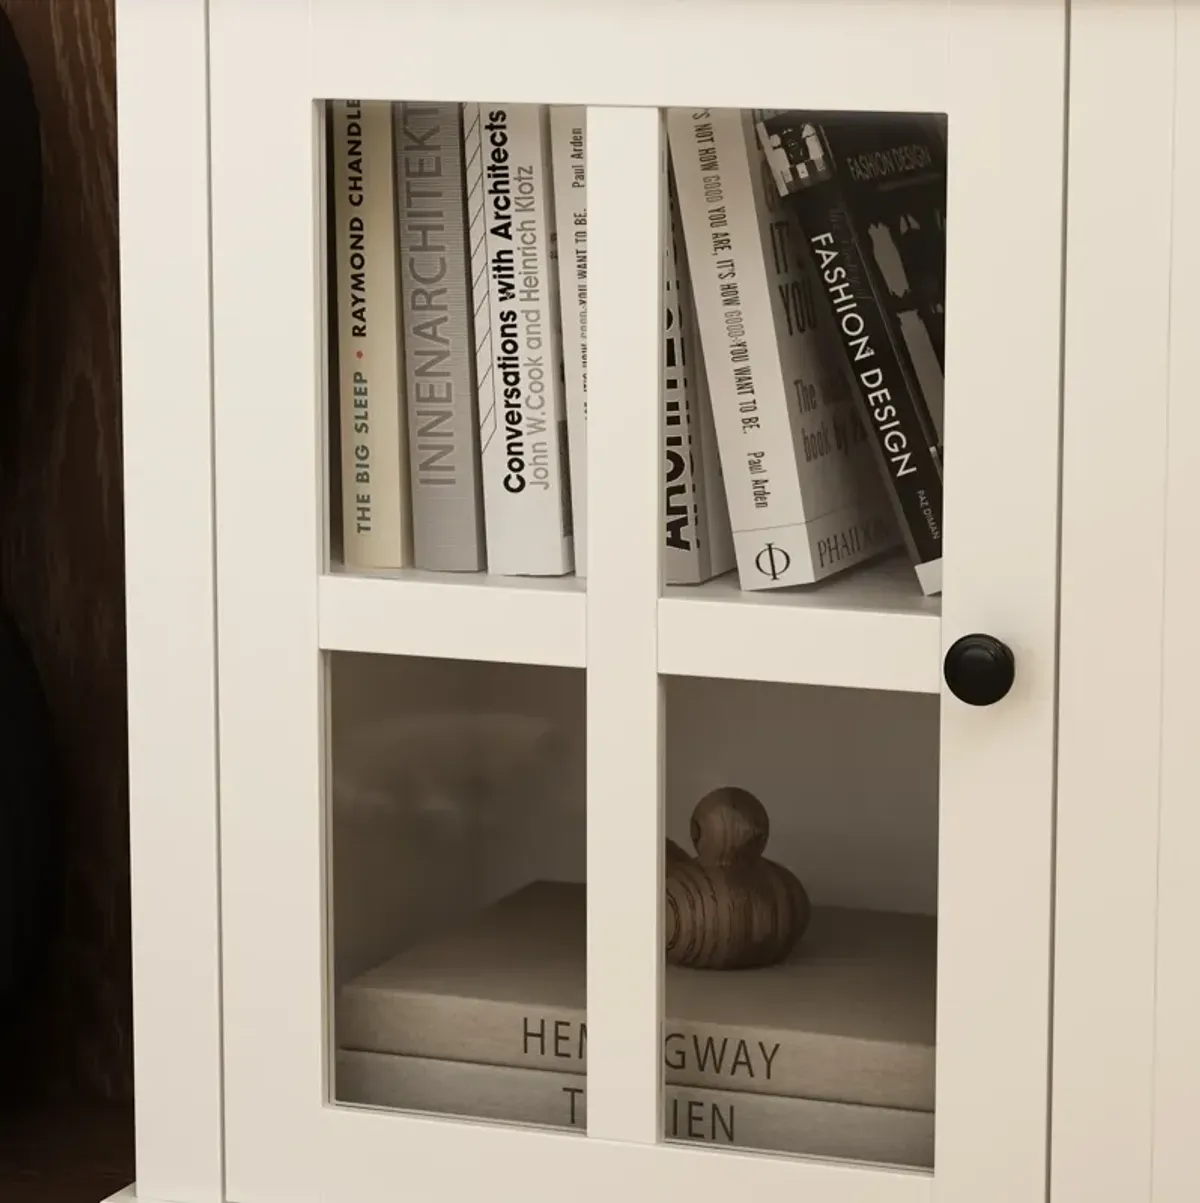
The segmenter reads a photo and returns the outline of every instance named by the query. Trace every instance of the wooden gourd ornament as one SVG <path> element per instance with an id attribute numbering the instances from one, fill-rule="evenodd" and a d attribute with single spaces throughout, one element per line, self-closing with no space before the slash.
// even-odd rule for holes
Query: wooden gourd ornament
<path id="1" fill-rule="evenodd" d="M 689 829 L 696 854 L 694 859 L 670 839 L 666 844 L 666 961 L 679 966 L 708 969 L 731 969 L 761 967 L 779 963 L 796 946 L 808 924 L 812 907 L 802 884 L 788 869 L 762 856 L 769 834 L 769 817 L 761 802 L 749 792 L 735 787 L 722 787 L 704 796 L 694 809 Z"/>

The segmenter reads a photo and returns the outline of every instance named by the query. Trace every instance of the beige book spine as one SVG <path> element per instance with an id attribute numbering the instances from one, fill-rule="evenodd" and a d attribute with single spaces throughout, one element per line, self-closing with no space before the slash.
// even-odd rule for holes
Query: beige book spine
<path id="1" fill-rule="evenodd" d="M 334 185 L 335 293 L 338 339 L 338 396 L 341 450 L 343 559 L 348 568 L 399 568 L 412 564 L 412 535 L 409 496 L 409 462 L 399 309 L 392 106 L 386 102 L 334 101 L 330 153 Z"/>
<path id="2" fill-rule="evenodd" d="M 668 1019 L 664 1025 L 664 1074 L 668 1084 L 926 1111 L 934 1110 L 934 1050 L 931 1046 L 856 1039 L 812 1032 L 739 1028 L 728 1024 L 700 1025 Z M 574 1009 L 538 1007 L 511 1001 L 446 997 L 441 995 L 375 990 L 350 985 L 342 991 L 337 1010 L 338 1044 L 348 1050 L 577 1073 L 586 1072 L 587 1034 L 583 1013 Z"/>
<path id="3" fill-rule="evenodd" d="M 926 1168 L 933 1165 L 934 1117 L 932 1113 L 691 1087 L 667 1083 L 663 1096 L 664 1138 L 795 1154 Z M 335 1096 L 341 1102 L 584 1130 L 587 1116 L 586 1075 L 379 1054 L 342 1051 L 337 1054 Z"/>

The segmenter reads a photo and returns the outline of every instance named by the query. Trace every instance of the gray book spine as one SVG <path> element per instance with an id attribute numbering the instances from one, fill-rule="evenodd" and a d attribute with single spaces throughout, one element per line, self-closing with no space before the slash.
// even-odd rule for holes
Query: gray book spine
<path id="1" fill-rule="evenodd" d="M 818 1032 L 748 1029 L 726 1024 L 697 1024 L 667 1019 L 664 1025 L 664 1071 L 667 1084 L 924 1111 L 934 1110 L 934 1048 L 930 1045 L 865 1040 Z M 340 993 L 337 1019 L 339 1047 L 348 1050 L 580 1073 L 587 1071 L 587 1031 L 583 1013 L 572 1008 L 538 1007 L 505 1000 L 458 998 L 451 1002 L 441 995 L 413 992 L 376 991 L 351 984 Z"/>
<path id="2" fill-rule="evenodd" d="M 670 1085 L 663 1091 L 664 1138 L 795 1154 L 926 1168 L 933 1166 L 934 1120 L 933 1113 Z M 586 1128 L 586 1075 L 377 1054 L 341 1051 L 337 1054 L 335 1095 L 340 1102 L 482 1118 L 571 1129 Z"/>
<path id="3" fill-rule="evenodd" d="M 576 576 L 586 577 L 587 268 L 586 133 L 586 106 L 551 106 L 550 113 L 552 173 L 554 188 L 565 397 Z"/>
<path id="4" fill-rule="evenodd" d="M 695 309 L 695 300 L 684 247 L 674 177 L 668 166 L 664 183 L 664 286 L 665 332 L 663 397 L 666 471 L 664 506 L 665 528 L 664 573 L 667 584 L 697 584 L 731 570 L 735 564 L 731 529 L 716 445 L 711 403 Z"/>
<path id="5" fill-rule="evenodd" d="M 468 275 L 462 115 L 458 103 L 406 103 L 395 106 L 398 223 L 408 407 L 410 470 L 415 565 L 419 568 L 444 571 L 477 571 L 486 567 L 476 392 Z"/>

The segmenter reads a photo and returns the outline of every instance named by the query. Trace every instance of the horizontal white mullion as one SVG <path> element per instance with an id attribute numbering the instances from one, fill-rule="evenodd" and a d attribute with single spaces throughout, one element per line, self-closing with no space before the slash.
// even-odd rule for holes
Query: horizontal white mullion
<path id="1" fill-rule="evenodd" d="M 769 1156 L 695 1144 L 653 1145 L 602 1140 L 574 1133 L 334 1107 L 326 1108 L 322 1134 L 339 1153 L 325 1161 L 328 1177 L 322 1184 L 325 1198 L 365 1203 L 395 1203 L 398 1186 L 418 1197 L 457 1199 L 487 1198 L 492 1203 L 560 1203 L 567 1196 L 575 1203 L 659 1203 L 664 1199 L 800 1198 L 829 1203 L 934 1203 L 934 1178 L 928 1173 L 829 1161 Z M 391 1172 L 380 1173 L 382 1149 L 391 1160 Z"/>
<path id="2" fill-rule="evenodd" d="M 476 579 L 432 575 L 360 576 L 329 574 L 319 581 L 319 642 L 322 650 L 572 667 L 585 665 L 585 596 L 582 583 L 572 578 L 550 581 L 487 577 Z"/>
<path id="3" fill-rule="evenodd" d="M 733 8 L 721 0 L 691 0 L 685 5 L 664 0 L 518 0 L 501 6 L 482 0 L 444 0 L 440 4 L 402 5 L 390 0 L 311 0 L 313 96 L 371 99 L 484 100 L 490 96 L 508 103 L 582 103 L 594 105 L 761 107 L 945 111 L 948 35 L 944 0 L 811 0 L 783 5 L 767 0 L 745 0 Z"/>
<path id="4" fill-rule="evenodd" d="M 940 688 L 940 618 L 936 613 L 912 614 L 781 606 L 754 606 L 735 601 L 698 601 L 670 596 L 659 601 L 659 670 L 661 674 L 937 694 Z"/>

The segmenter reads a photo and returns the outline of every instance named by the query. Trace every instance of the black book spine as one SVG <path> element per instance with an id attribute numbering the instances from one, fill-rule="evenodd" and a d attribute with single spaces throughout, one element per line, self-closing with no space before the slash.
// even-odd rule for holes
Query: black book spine
<path id="1" fill-rule="evenodd" d="M 920 566 L 941 560 L 943 487 L 936 439 L 922 420 L 923 401 L 907 370 L 907 353 L 899 350 L 874 278 L 870 256 L 864 254 L 851 205 L 836 174 L 831 172 L 784 193 L 786 202 L 793 207 L 815 263 L 855 384 L 856 391 L 899 525 L 914 564 Z"/>

